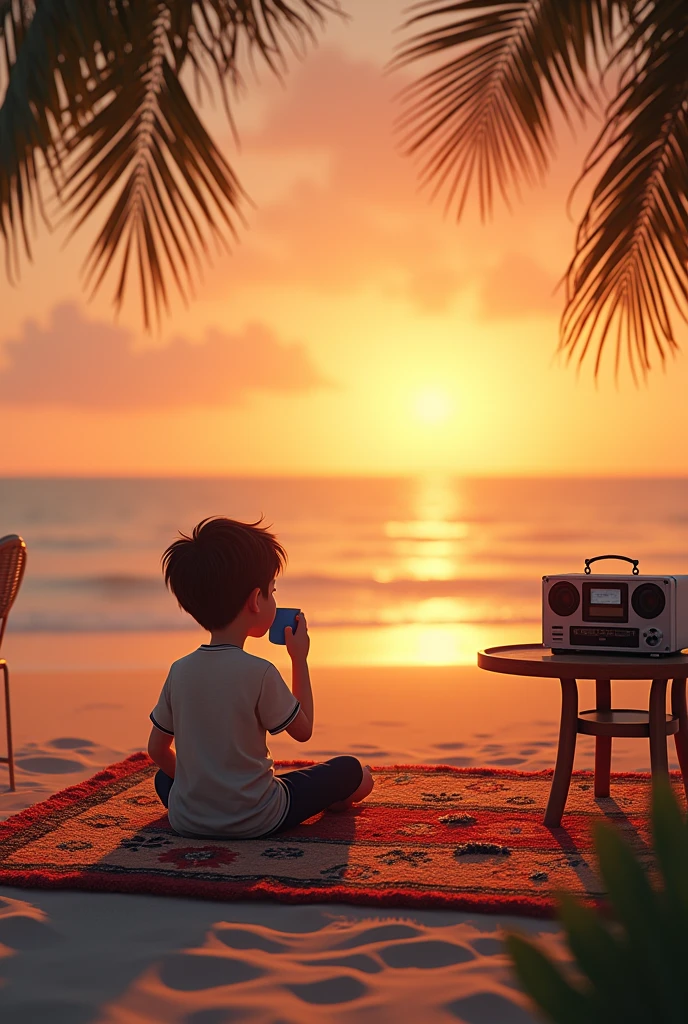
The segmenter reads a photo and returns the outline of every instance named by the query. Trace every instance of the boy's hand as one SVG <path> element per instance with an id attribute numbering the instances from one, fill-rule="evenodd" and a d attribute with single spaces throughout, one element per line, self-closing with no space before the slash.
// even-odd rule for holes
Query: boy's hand
<path id="1" fill-rule="evenodd" d="M 285 627 L 285 642 L 287 649 L 292 661 L 306 661 L 309 652 L 310 644 L 310 638 L 308 632 L 306 619 L 302 612 L 296 618 L 296 628 L 294 632 L 291 627 Z"/>

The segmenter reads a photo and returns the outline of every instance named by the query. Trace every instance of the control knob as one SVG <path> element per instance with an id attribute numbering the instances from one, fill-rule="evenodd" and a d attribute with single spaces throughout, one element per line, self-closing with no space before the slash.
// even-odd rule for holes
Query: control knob
<path id="1" fill-rule="evenodd" d="M 646 644 L 651 647 L 656 647 L 663 641 L 663 632 L 656 628 L 651 628 L 644 632 L 643 635 Z"/>

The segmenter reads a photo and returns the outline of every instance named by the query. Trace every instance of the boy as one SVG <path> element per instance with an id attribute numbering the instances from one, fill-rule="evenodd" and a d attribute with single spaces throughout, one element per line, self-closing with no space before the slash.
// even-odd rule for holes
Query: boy
<path id="1" fill-rule="evenodd" d="M 286 552 L 266 528 L 219 517 L 202 520 L 189 537 L 182 535 L 166 549 L 162 559 L 165 581 L 183 609 L 210 633 L 210 641 L 173 664 L 151 718 L 153 725 L 147 750 L 159 769 L 155 779 L 156 792 L 168 810 L 171 827 L 185 837 L 259 838 L 289 829 L 325 809 L 342 810 L 367 797 L 374 787 L 370 770 L 352 756 L 340 756 L 314 766 L 275 776 L 265 732 L 275 735 L 285 730 L 300 743 L 310 739 L 313 728 L 313 699 L 307 661 L 310 643 L 305 617 L 299 614 L 296 629 L 285 629 L 286 646 L 292 662 L 291 691 L 273 665 L 242 650 L 247 637 L 263 637 L 275 619 L 275 580 L 286 564 Z"/>

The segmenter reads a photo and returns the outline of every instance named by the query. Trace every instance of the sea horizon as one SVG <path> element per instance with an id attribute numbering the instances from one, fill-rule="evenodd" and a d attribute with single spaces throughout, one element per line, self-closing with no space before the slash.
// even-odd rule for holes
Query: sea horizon
<path id="1" fill-rule="evenodd" d="M 31 636 L 73 635 L 74 644 L 65 643 L 66 663 L 75 664 L 78 634 L 130 636 L 132 652 L 142 650 L 135 634 L 191 634 L 199 629 L 178 607 L 161 580 L 160 555 L 180 531 L 188 531 L 203 517 L 220 514 L 254 522 L 262 515 L 288 549 L 289 563 L 278 583 L 278 604 L 305 609 L 314 639 L 314 657 L 324 664 L 469 664 L 479 647 L 540 637 L 541 575 L 583 570 L 584 558 L 611 552 L 640 559 L 641 572 L 688 572 L 688 480 L 684 478 L 638 478 L 595 479 L 593 488 L 572 477 L 466 477 L 434 474 L 398 477 L 37 477 L 3 478 L 0 505 L 0 534 L 21 533 L 28 547 L 27 573 L 9 620 L 7 643 L 22 650 L 21 664 L 37 664 L 26 647 Z M 119 663 L 136 666 L 139 656 L 123 653 Z M 194 486 L 179 487 L 179 480 L 193 480 Z"/>

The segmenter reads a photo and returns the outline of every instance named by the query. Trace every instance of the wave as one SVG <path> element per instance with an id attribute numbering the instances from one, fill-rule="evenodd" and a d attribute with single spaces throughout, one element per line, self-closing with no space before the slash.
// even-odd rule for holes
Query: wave
<path id="1" fill-rule="evenodd" d="M 190 619 L 185 618 L 176 622 L 155 619 L 145 620 L 140 617 L 119 619 L 115 621 L 107 621 L 87 619 L 66 619 L 47 615 L 45 616 L 32 616 L 28 622 L 18 617 L 7 630 L 18 635 L 53 633 L 59 634 L 102 633 L 115 635 L 121 633 L 194 632 L 198 632 L 199 626 Z"/>
<path id="2" fill-rule="evenodd" d="M 42 590 L 97 590 L 107 593 L 115 593 L 119 595 L 128 592 L 154 592 L 159 593 L 165 591 L 164 581 L 157 577 L 132 574 L 104 574 L 95 576 L 71 577 L 34 577 L 27 580 L 25 587 Z"/>
<path id="3" fill-rule="evenodd" d="M 296 576 L 290 575 L 282 586 L 288 582 L 290 591 L 302 587 L 307 588 L 330 587 L 334 588 L 368 590 L 391 593 L 424 593 L 430 590 L 439 595 L 461 596 L 504 594 L 525 594 L 535 588 L 538 593 L 541 582 L 539 577 L 505 579 L 489 577 L 456 577 L 448 579 L 420 579 L 413 577 L 398 577 L 387 580 L 377 580 L 371 577 L 349 577 L 322 574 Z"/>
<path id="4" fill-rule="evenodd" d="M 169 617 L 132 615 L 118 616 L 103 620 L 99 617 L 79 616 L 68 617 L 47 613 L 27 616 L 17 615 L 12 622 L 11 631 L 17 633 L 129 633 L 197 631 L 198 627 L 188 616 L 173 620 Z M 378 618 L 358 619 L 341 617 L 333 619 L 309 617 L 309 630 L 325 629 L 384 630 L 401 627 L 434 627 L 512 625 L 525 625 L 540 624 L 541 618 L 520 613 L 513 615 L 485 615 L 473 618 L 458 618 L 450 621 L 442 618 L 431 618 L 421 621 L 408 616 L 402 616 L 392 621 L 383 621 Z"/>
<path id="5" fill-rule="evenodd" d="M 84 536 L 83 531 L 73 535 L 28 534 L 25 538 L 32 549 L 49 551 L 53 550 L 62 551 L 109 551 L 128 546 L 126 539 L 112 534 L 96 536 Z"/>
<path id="6" fill-rule="evenodd" d="M 401 577 L 388 580 L 377 580 L 366 576 L 350 577 L 324 574 L 296 576 L 291 574 L 280 586 L 288 585 L 291 592 L 308 589 L 355 590 L 400 595 L 427 595 L 429 591 L 434 596 L 532 596 L 533 592 L 539 593 L 540 578 L 508 579 L 480 578 L 424 579 Z M 24 590 L 57 591 L 98 591 L 120 595 L 125 592 L 165 594 L 165 586 L 161 577 L 139 574 L 115 573 L 83 576 L 59 576 L 28 577 L 24 585 Z"/>

